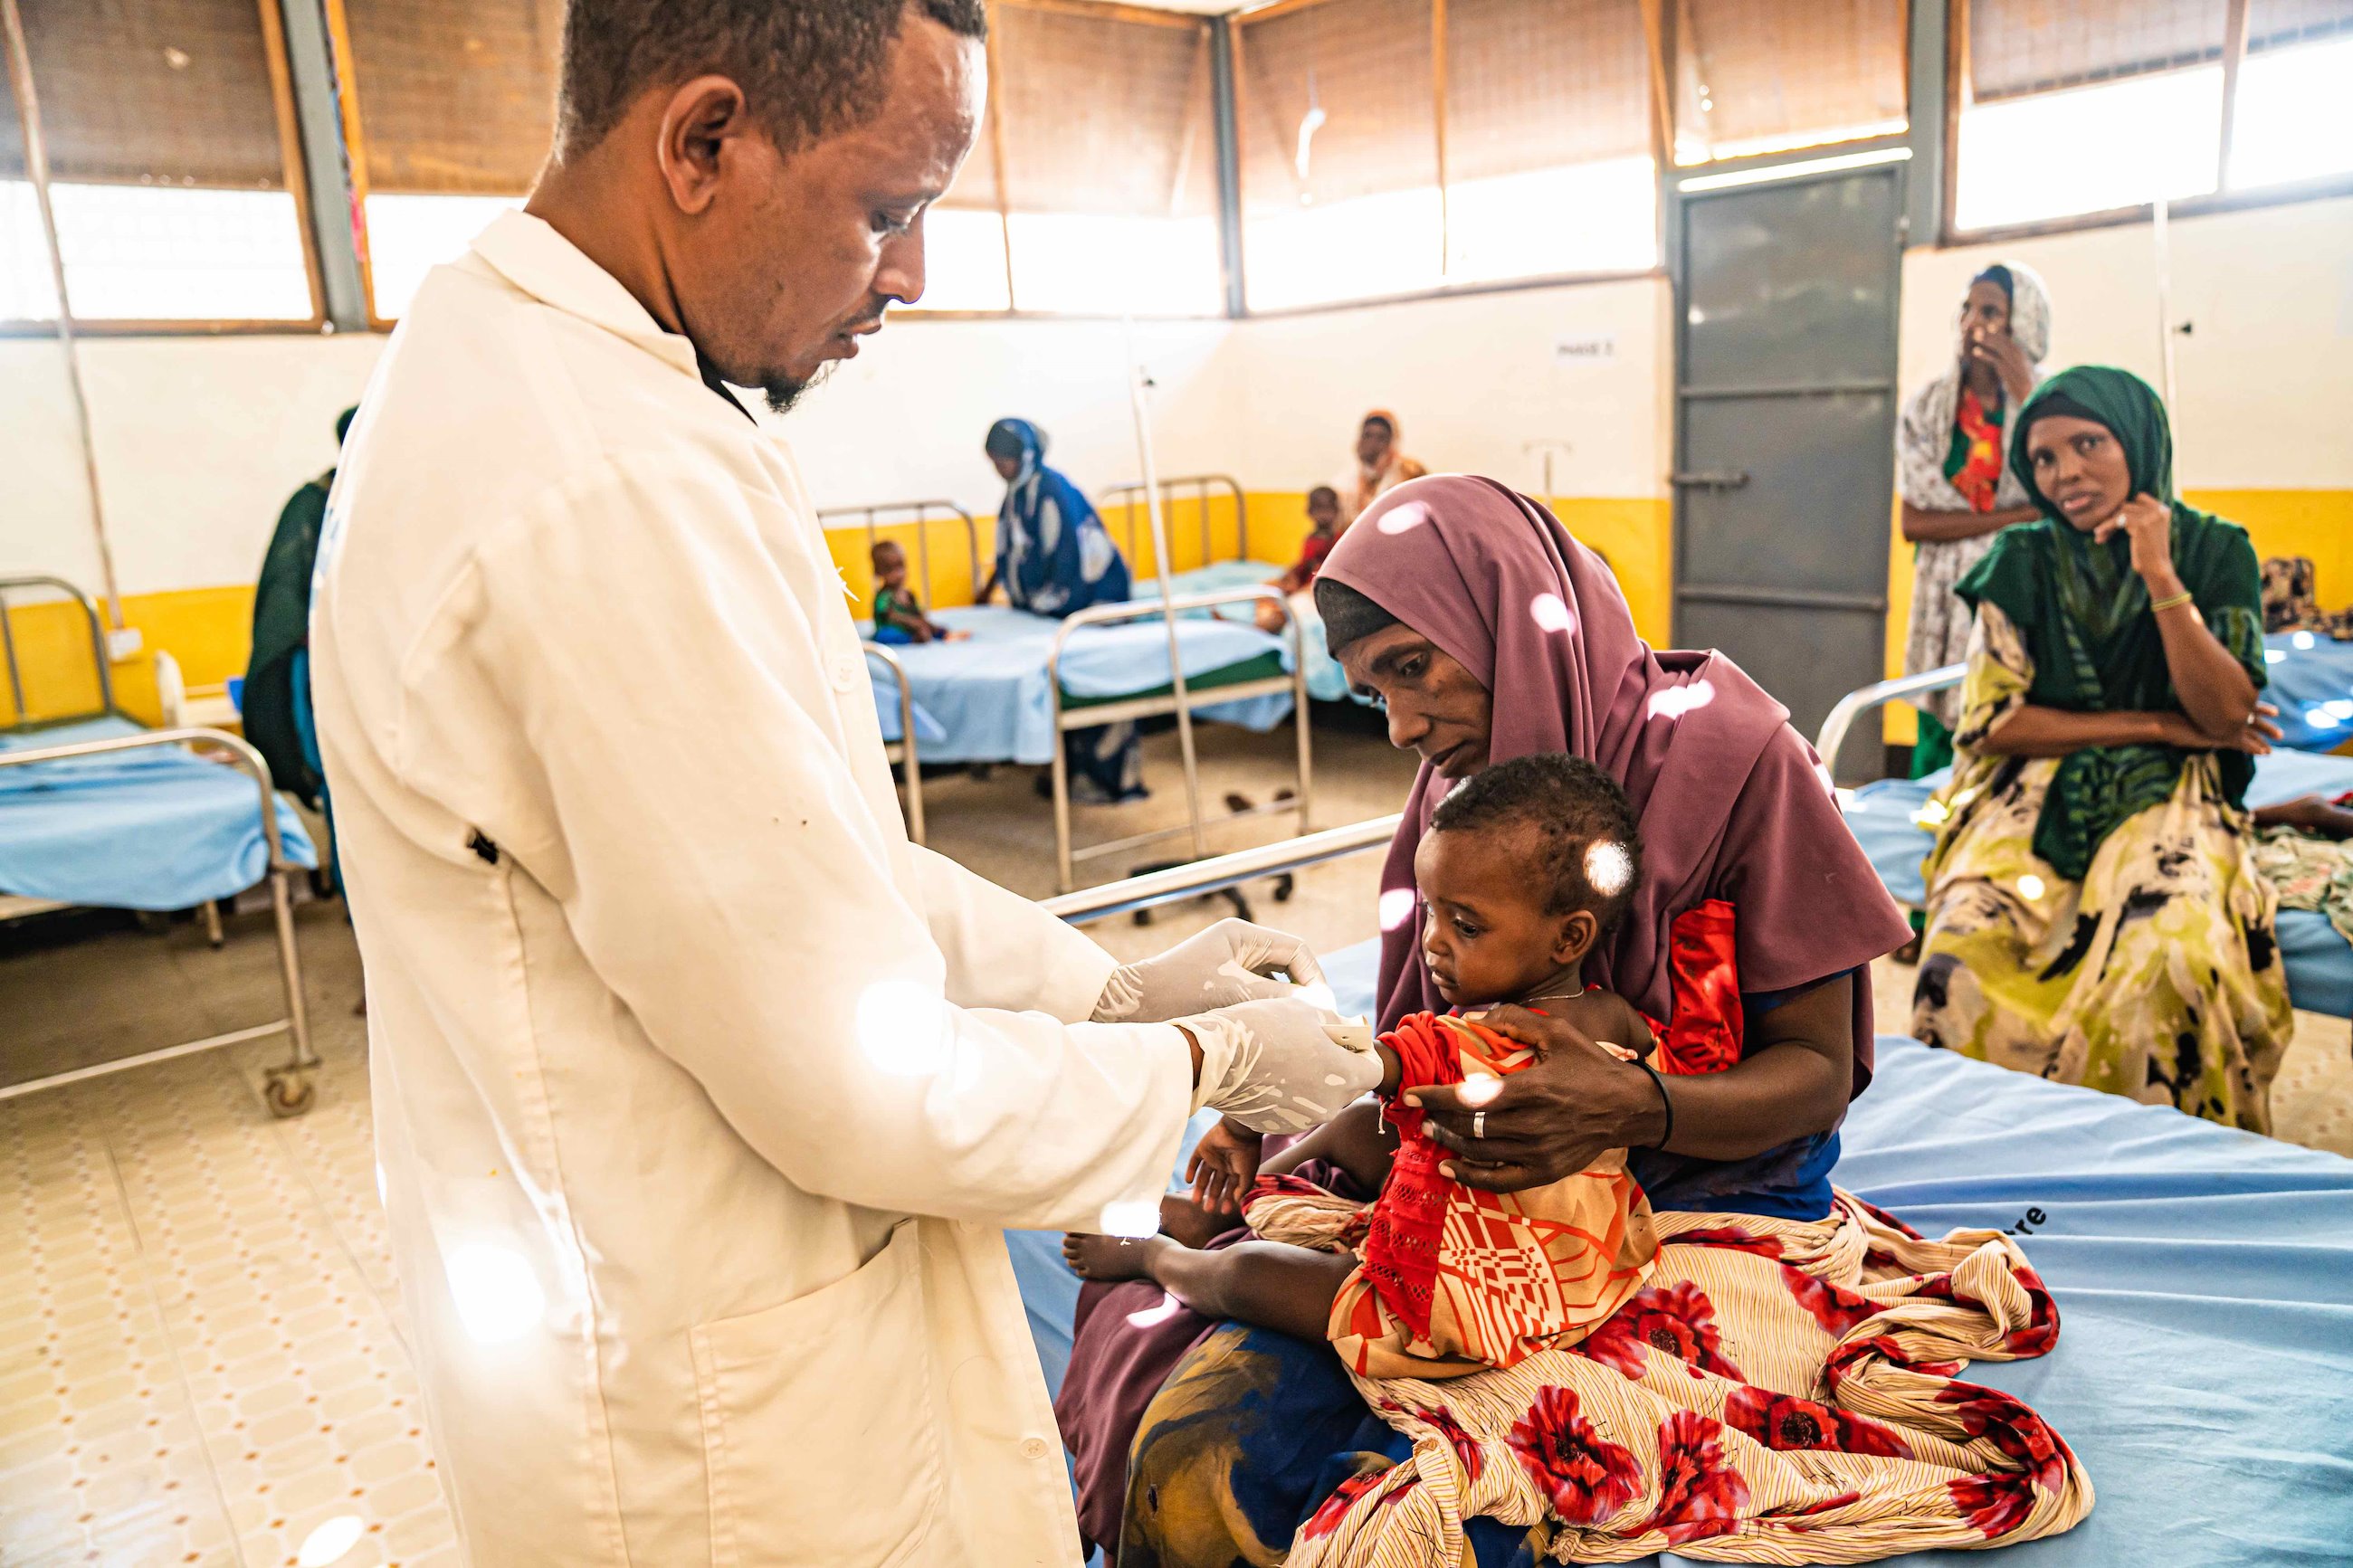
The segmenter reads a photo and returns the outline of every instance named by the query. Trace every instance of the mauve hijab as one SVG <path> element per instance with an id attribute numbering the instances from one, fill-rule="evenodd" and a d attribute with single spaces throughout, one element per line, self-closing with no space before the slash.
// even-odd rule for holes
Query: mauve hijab
<path id="1" fill-rule="evenodd" d="M 1638 816 L 1644 847 L 1643 873 L 1628 913 L 1587 973 L 1662 1021 L 1672 1008 L 1665 955 L 1673 918 L 1712 897 L 1736 906 L 1737 966 L 1743 993 L 1790 990 L 1856 969 L 1908 941 L 1909 927 L 1842 820 L 1815 752 L 1787 725 L 1787 710 L 1728 658 L 1714 651 L 1655 652 L 1640 638 L 1613 574 L 1537 503 L 1488 479 L 1438 475 L 1399 486 L 1365 511 L 1330 552 L 1322 575 L 1357 590 L 1464 666 L 1493 696 L 1490 762 L 1558 751 L 1592 760 L 1621 783 Z M 1384 1029 L 1411 1012 L 1445 1009 L 1420 955 L 1417 913 L 1383 932 L 1378 1023 Z M 1383 871 L 1383 890 L 1413 889 L 1413 857 L 1436 805 L 1452 785 L 1425 763 L 1417 777 Z M 1871 985 L 1861 976 L 1855 988 L 1856 1092 L 1867 1082 L 1873 1060 Z"/>

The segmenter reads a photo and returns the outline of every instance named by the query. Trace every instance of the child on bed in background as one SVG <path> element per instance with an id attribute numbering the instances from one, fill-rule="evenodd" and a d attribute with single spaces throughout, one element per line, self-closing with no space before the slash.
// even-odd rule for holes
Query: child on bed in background
<path id="1" fill-rule="evenodd" d="M 970 637 L 970 633 L 953 630 L 927 617 L 917 596 L 906 586 L 907 564 L 902 548 L 892 541 L 881 540 L 871 546 L 870 562 L 875 584 L 872 605 L 875 642 L 890 645 L 925 644 L 934 641 L 959 641 Z"/>
<path id="2" fill-rule="evenodd" d="M 1313 527 L 1292 566 L 1266 584 L 1284 595 L 1288 608 L 1268 601 L 1260 601 L 1255 616 L 1260 629 L 1271 633 L 1282 631 L 1290 616 L 1298 615 L 1312 620 L 1317 616 L 1309 591 L 1319 570 L 1343 531 L 1339 495 L 1331 486 L 1318 486 L 1307 493 L 1304 505 Z"/>
<path id="3" fill-rule="evenodd" d="M 1069 1236 L 1064 1252 L 1075 1272 L 1094 1280 L 1149 1278 L 1195 1310 L 1306 1338 L 1328 1338 L 1359 1375 L 1446 1377 L 1513 1363 L 1536 1349 L 1574 1344 L 1640 1288 L 1657 1251 L 1646 1203 L 1618 1150 L 1552 1185 L 1505 1195 L 1472 1191 L 1444 1176 L 1419 1110 L 1400 1103 L 1401 1090 L 1518 1071 L 1534 1055 L 1459 1016 L 1460 1009 L 1513 1003 L 1556 1016 L 1626 1058 L 1650 1054 L 1652 1028 L 1627 1000 L 1582 983 L 1582 961 L 1621 915 L 1640 872 L 1635 818 L 1620 785 L 1589 762 L 1557 754 L 1518 758 L 1478 773 L 1440 805 L 1415 859 L 1426 957 L 1439 990 L 1459 1015 L 1409 1016 L 1377 1044 L 1385 1066 L 1379 1102 L 1363 1101 L 1260 1167 L 1260 1136 L 1227 1120 L 1205 1135 L 1187 1171 L 1199 1208 L 1213 1215 L 1243 1209 L 1258 1238 L 1208 1251 L 1169 1237 Z M 1327 1162 L 1379 1199 L 1368 1207 L 1332 1195 L 1291 1173 L 1313 1161 Z M 1546 1287 L 1514 1291 L 1496 1281 L 1532 1277 Z"/>

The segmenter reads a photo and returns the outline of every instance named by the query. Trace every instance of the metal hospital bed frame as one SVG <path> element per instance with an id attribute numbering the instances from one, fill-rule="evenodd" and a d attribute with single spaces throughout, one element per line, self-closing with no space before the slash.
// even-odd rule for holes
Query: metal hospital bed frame
<path id="1" fill-rule="evenodd" d="M 1166 693 L 1066 707 L 1059 669 L 1071 635 L 1081 629 L 1158 617 L 1165 608 L 1156 598 L 1092 606 L 1062 620 L 1048 655 L 1047 673 L 1056 741 L 1073 731 L 1154 717 L 1175 716 L 1187 726 L 1195 709 L 1288 691 L 1293 698 L 1297 762 L 1293 796 L 1217 819 L 1221 825 L 1254 816 L 1289 814 L 1303 835 L 1309 830 L 1313 804 L 1313 757 L 1304 638 L 1295 616 L 1287 625 L 1293 668 L 1284 674 L 1192 691 L 1182 668 L 1173 668 Z M 1208 854 L 1198 771 L 1189 744 L 1184 748 L 1188 821 L 1184 825 L 1073 848 L 1067 759 L 1058 742 L 1050 766 L 1059 890 L 1071 890 L 1077 863 L 1182 837 L 1189 838 L 1195 862 Z M 858 519 L 871 549 L 884 528 L 915 527 L 916 565 L 926 605 L 936 607 L 926 526 L 933 521 L 960 520 L 965 528 L 972 584 L 983 583 L 976 518 L 955 502 L 935 500 L 875 503 L 820 509 L 818 521 Z M 871 642 L 866 651 L 882 658 L 899 686 L 903 741 L 886 749 L 892 761 L 902 763 L 911 838 L 923 840 L 922 784 L 914 753 L 914 718 L 911 687 L 899 658 Z M 1229 476 L 1204 475 L 1167 478 L 1158 488 L 1165 498 L 1198 497 L 1204 557 L 1213 551 L 1210 500 L 1220 492 L 1233 497 L 1240 539 L 1246 548 L 1246 501 L 1240 483 Z M 1281 595 L 1261 585 L 1177 596 L 1166 606 L 1178 615 L 1265 599 L 1281 605 Z M 1097 510 L 1117 505 L 1126 513 L 1130 560 L 1138 552 L 1137 514 L 1148 498 L 1145 485 L 1129 482 L 1106 490 Z"/>
<path id="2" fill-rule="evenodd" d="M 925 842 L 925 820 L 915 715 L 911 686 L 903 665 L 889 647 L 870 640 L 861 644 L 870 659 L 880 660 L 895 682 L 901 723 L 901 740 L 884 744 L 886 761 L 902 767 L 908 833 L 912 841 L 920 846 Z"/>
<path id="3" fill-rule="evenodd" d="M 266 760 L 243 738 L 211 728 L 181 727 L 118 737 L 0 752 L 0 768 L 168 746 L 214 750 L 254 782 L 268 853 L 269 882 L 287 1015 L 278 1020 L 0 1088 L 0 1101 L 158 1062 L 284 1033 L 290 1037 L 288 1061 L 267 1068 L 263 1098 L 273 1116 L 300 1116 L 312 1105 L 316 1091 L 309 1075 L 321 1066 L 311 1047 L 291 908 L 290 877 L 300 869 L 285 855 L 277 817 L 277 796 Z M 81 721 L 128 717 L 116 706 L 105 629 L 93 601 L 75 584 L 52 575 L 0 578 L 0 653 L 4 653 L 16 720 L 6 732 L 24 733 Z M 88 629 L 97 673 L 100 704 L 97 710 L 39 721 L 29 721 L 8 599 L 11 591 L 45 588 L 78 603 Z M 63 903 L 0 893 L 0 920 L 71 907 Z M 218 912 L 210 900 L 202 906 L 209 941 L 217 948 L 222 941 Z"/>
<path id="4" fill-rule="evenodd" d="M 1957 663 L 1922 672 L 1873 683 L 1847 693 L 1832 708 L 1822 723 L 1814 744 L 1825 765 L 1835 770 L 1837 757 L 1856 718 L 1891 700 L 1905 700 L 1960 685 L 1966 675 L 1967 664 Z M 1841 805 L 1852 798 L 1852 790 L 1840 788 L 1836 793 Z"/>

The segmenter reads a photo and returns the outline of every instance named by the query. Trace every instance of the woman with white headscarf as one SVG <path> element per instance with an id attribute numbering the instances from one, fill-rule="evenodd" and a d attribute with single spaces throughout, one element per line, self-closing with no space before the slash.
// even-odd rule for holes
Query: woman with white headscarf
<path id="1" fill-rule="evenodd" d="M 2049 351 L 2051 314 L 2047 292 L 2038 274 L 2016 262 L 1988 266 L 1972 279 L 1961 309 L 1957 358 L 1936 379 L 1917 391 L 1905 406 L 1896 441 L 1903 535 L 1915 546 L 1915 580 L 1905 670 L 1910 674 L 1965 661 L 1973 617 L 1952 590 L 2004 528 L 2038 518 L 2020 478 L 2008 467 L 2009 420 L 2041 379 L 2040 364 Z M 1951 762 L 1957 692 L 1943 691 L 1923 697 L 1912 772 L 1917 777 Z"/>

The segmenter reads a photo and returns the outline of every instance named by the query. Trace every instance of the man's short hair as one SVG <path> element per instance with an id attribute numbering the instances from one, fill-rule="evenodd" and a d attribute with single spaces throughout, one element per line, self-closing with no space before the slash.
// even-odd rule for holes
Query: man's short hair
<path id="1" fill-rule="evenodd" d="M 784 153 L 862 123 L 882 107 L 890 50 L 909 14 L 920 14 L 966 37 L 986 37 L 985 0 L 569 0 L 564 30 L 555 144 L 559 160 L 581 156 L 602 142 L 642 93 L 709 74 L 725 75 L 744 89 L 752 114 Z"/>
<path id="2" fill-rule="evenodd" d="M 1312 509 L 1319 500 L 1335 508 L 1339 505 L 1339 498 L 1335 489 L 1328 485 L 1318 485 L 1308 491 L 1305 498 L 1306 505 Z"/>

